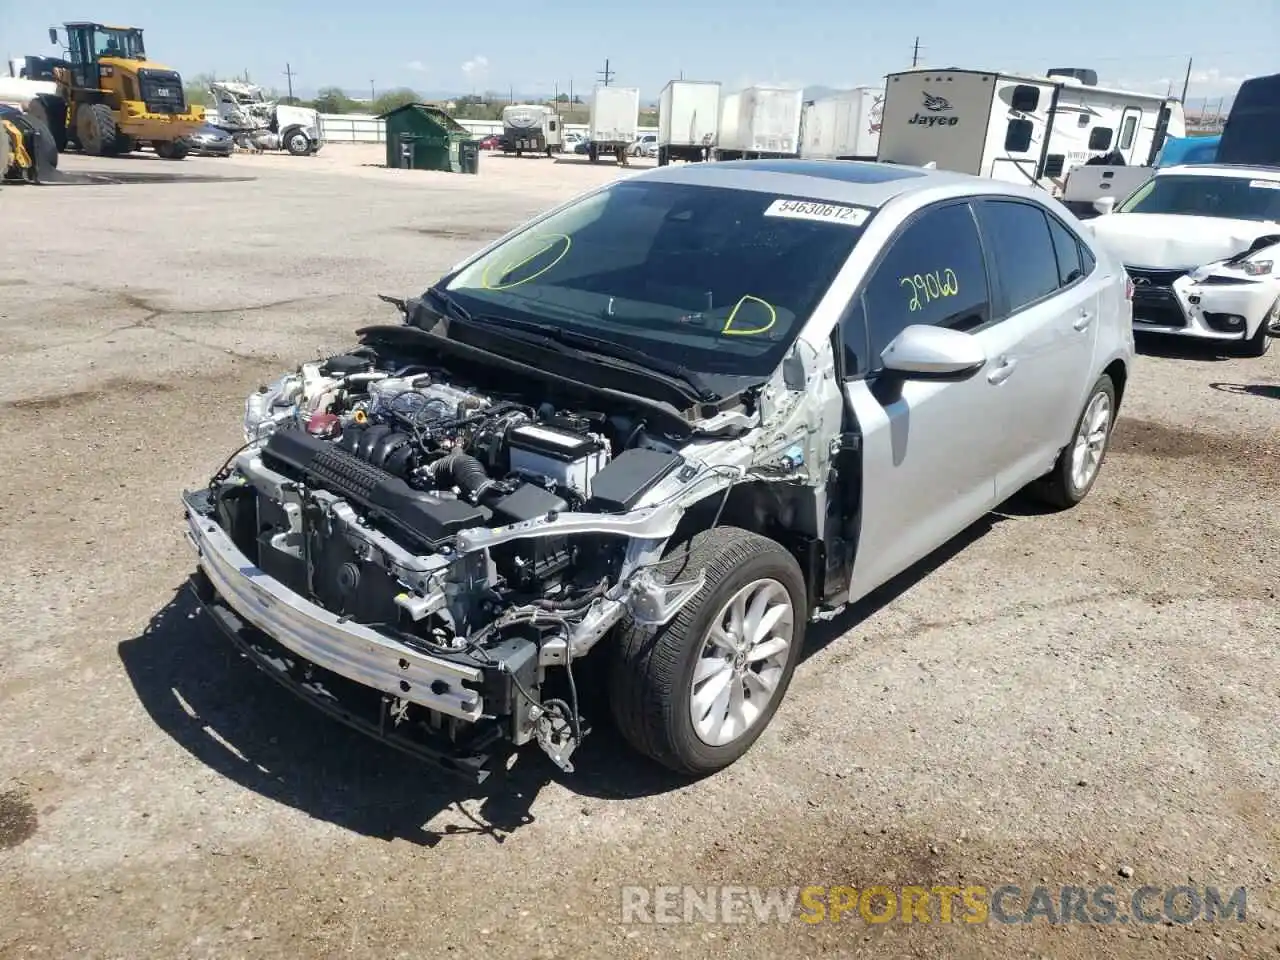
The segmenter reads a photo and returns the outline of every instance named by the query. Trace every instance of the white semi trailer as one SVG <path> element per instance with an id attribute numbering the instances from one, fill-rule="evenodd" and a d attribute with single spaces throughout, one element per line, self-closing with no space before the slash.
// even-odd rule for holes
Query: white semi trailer
<path id="1" fill-rule="evenodd" d="M 721 83 L 714 81 L 672 80 L 662 89 L 659 100 L 658 165 L 666 165 L 674 159 L 695 162 L 708 159 L 717 141 L 721 92 Z"/>
<path id="2" fill-rule="evenodd" d="M 719 132 L 713 155 L 716 160 L 797 157 L 800 149 L 800 129 L 803 105 L 803 89 L 769 86 L 754 86 L 724 97 L 721 104 Z"/>
<path id="3" fill-rule="evenodd" d="M 638 88 L 598 85 L 593 92 L 590 104 L 588 157 L 591 162 L 596 162 L 601 155 L 613 154 L 621 165 L 626 163 L 627 151 L 638 137 L 639 100 L 640 92 Z"/>

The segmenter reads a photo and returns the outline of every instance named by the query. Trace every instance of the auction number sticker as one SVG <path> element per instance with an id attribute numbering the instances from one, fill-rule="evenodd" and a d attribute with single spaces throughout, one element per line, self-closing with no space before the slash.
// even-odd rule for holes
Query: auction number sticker
<path id="1" fill-rule="evenodd" d="M 764 212 L 764 216 L 837 223 L 855 227 L 862 227 L 871 212 L 865 208 L 815 201 L 786 199 L 779 198 L 772 202 Z"/>
<path id="2" fill-rule="evenodd" d="M 1272 180 L 1264 180 L 1258 179 L 1249 181 L 1249 187 L 1251 188 L 1280 190 L 1280 181 Z"/>

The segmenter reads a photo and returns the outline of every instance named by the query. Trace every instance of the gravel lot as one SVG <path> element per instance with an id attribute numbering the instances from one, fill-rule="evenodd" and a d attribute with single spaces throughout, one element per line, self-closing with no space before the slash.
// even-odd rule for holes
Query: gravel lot
<path id="1" fill-rule="evenodd" d="M 632 758 L 603 724 L 578 755 L 580 774 L 563 777 L 535 750 L 510 780 L 484 793 L 458 786 L 312 713 L 236 657 L 185 596 L 193 559 L 183 538 L 178 492 L 203 480 L 238 442 L 243 396 L 275 371 L 348 343 L 354 327 L 395 315 L 373 295 L 414 293 L 474 247 L 547 206 L 620 173 L 612 164 L 483 156 L 479 178 L 381 170 L 379 149 L 331 146 L 315 158 L 63 160 L 63 170 L 255 177 L 241 182 L 3 187 L 7 245 L 0 255 L 0 441 L 0 716 L 0 957 L 397 957 L 488 956 L 1280 957 L 1280 745 L 1275 737 L 1280 675 L 1280 349 L 1260 360 L 1225 359 L 1201 352 L 1145 352 L 1133 374 L 1113 449 L 1094 493 L 1077 511 L 1040 517 L 1014 504 L 844 618 L 818 629 L 779 716 L 744 762 L 701 784 L 677 785 Z M 622 924 L 621 885 L 1043 884 L 1247 886 L 1248 920 L 1213 925 L 869 924 L 851 914 L 840 923 Z"/>

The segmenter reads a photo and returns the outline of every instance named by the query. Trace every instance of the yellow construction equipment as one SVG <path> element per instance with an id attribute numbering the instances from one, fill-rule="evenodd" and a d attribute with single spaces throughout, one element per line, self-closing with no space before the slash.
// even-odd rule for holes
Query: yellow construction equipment
<path id="1" fill-rule="evenodd" d="M 53 179 L 56 173 L 57 161 L 57 151 L 47 127 L 40 120 L 25 115 L 17 109 L 7 104 L 0 104 L 0 181 L 6 182 L 21 181 L 36 183 Z"/>
<path id="2" fill-rule="evenodd" d="M 136 150 L 141 143 L 150 143 L 162 159 L 184 160 L 189 149 L 186 139 L 204 124 L 204 107 L 187 103 L 182 78 L 177 71 L 147 58 L 141 29 L 84 22 L 65 22 L 67 59 L 52 67 L 57 93 L 39 95 L 28 105 L 27 112 L 46 122 L 60 151 L 71 145 L 92 156 L 112 156 Z M 56 45 L 59 41 L 57 28 L 49 28 L 50 41 Z"/>

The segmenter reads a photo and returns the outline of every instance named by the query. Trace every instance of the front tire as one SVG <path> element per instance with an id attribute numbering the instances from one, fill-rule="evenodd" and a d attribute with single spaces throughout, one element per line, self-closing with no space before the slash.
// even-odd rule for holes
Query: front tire
<path id="1" fill-rule="evenodd" d="M 290 155 L 295 156 L 305 156 L 311 153 L 311 143 L 308 137 L 300 130 L 294 130 L 287 134 L 285 140 L 285 148 Z"/>
<path id="2" fill-rule="evenodd" d="M 115 154 L 119 134 L 117 125 L 110 107 L 104 104 L 83 104 L 76 110 L 76 129 L 77 139 L 83 151 L 90 156 L 111 156 Z"/>
<path id="3" fill-rule="evenodd" d="M 799 656 L 807 620 L 806 587 L 797 560 L 777 542 L 739 528 L 721 527 L 699 533 L 670 552 L 662 568 L 670 581 L 686 580 L 705 570 L 705 584 L 668 625 L 656 629 L 626 622 L 620 627 L 609 679 L 611 712 L 623 737 L 639 752 L 679 774 L 698 777 L 724 769 L 745 754 L 771 720 L 787 690 Z"/>
<path id="4" fill-rule="evenodd" d="M 1032 484 L 1028 490 L 1034 497 L 1057 509 L 1068 509 L 1080 503 L 1090 491 L 1099 473 L 1112 436 L 1117 402 L 1115 386 L 1110 376 L 1104 373 L 1093 386 L 1076 423 L 1071 442 L 1061 451 L 1052 471 Z"/>
<path id="5" fill-rule="evenodd" d="M 1272 337 L 1269 333 L 1270 328 L 1280 323 L 1280 297 L 1262 319 L 1257 330 L 1253 336 L 1239 344 L 1237 352 L 1240 357 L 1256 358 L 1264 356 L 1270 349 Z"/>

